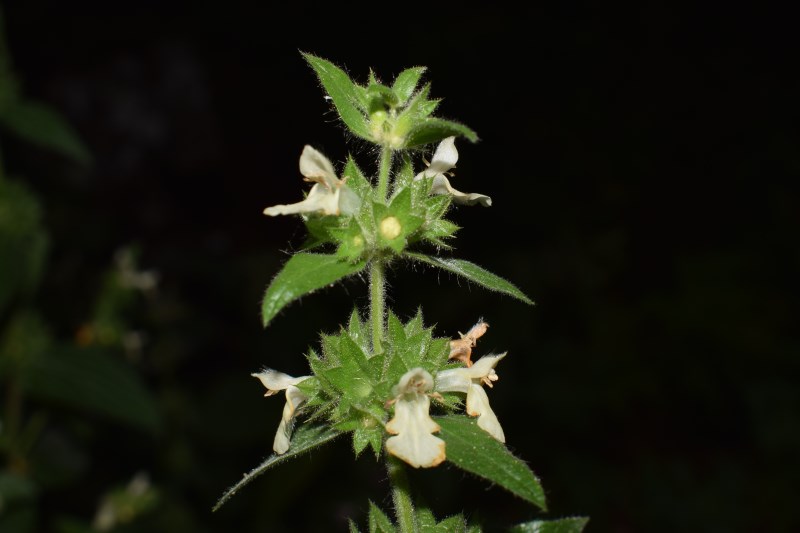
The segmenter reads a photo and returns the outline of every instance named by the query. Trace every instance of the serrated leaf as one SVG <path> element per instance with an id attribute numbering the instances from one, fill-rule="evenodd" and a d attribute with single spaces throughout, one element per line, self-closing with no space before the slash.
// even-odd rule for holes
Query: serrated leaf
<path id="1" fill-rule="evenodd" d="M 368 445 L 373 449 L 377 459 L 379 458 L 381 448 L 383 432 L 382 427 L 377 426 L 369 427 L 364 427 L 362 424 L 360 427 L 356 428 L 353 434 L 353 449 L 357 458 Z"/>
<path id="2" fill-rule="evenodd" d="M 359 312 L 357 308 L 354 308 L 349 318 L 347 330 L 349 335 L 359 346 L 364 352 L 368 354 L 370 350 L 370 334 L 368 329 L 361 320 Z"/>
<path id="3" fill-rule="evenodd" d="M 12 133 L 22 139 L 70 158 L 80 163 L 87 164 L 91 162 L 91 155 L 77 134 L 61 115 L 48 106 L 38 103 L 24 100 L 11 103 L 3 110 L 0 120 L 5 127 Z"/>
<path id="4" fill-rule="evenodd" d="M 422 238 L 433 241 L 437 241 L 440 239 L 453 237 L 456 232 L 461 228 L 450 221 L 443 219 L 437 219 L 428 224 L 425 228 L 422 234 Z"/>
<path id="5" fill-rule="evenodd" d="M 303 56 L 317 75 L 325 90 L 331 98 L 336 109 L 345 125 L 356 135 L 367 140 L 372 140 L 366 118 L 358 108 L 356 103 L 361 102 L 364 96 L 344 71 L 332 63 L 326 60 L 308 53 L 302 53 Z"/>
<path id="6" fill-rule="evenodd" d="M 409 258 L 420 262 L 429 264 L 458 275 L 481 286 L 490 290 L 511 296 L 530 305 L 535 303 L 513 284 L 473 263 L 463 260 L 442 258 L 429 256 L 417 253 L 406 252 L 404 255 Z"/>
<path id="7" fill-rule="evenodd" d="M 510 533 L 581 533 L 590 519 L 586 517 L 571 517 L 554 520 L 537 520 L 515 525 L 510 529 Z"/>
<path id="8" fill-rule="evenodd" d="M 339 338 L 338 349 L 339 366 L 323 371 L 323 376 L 346 398 L 354 404 L 361 404 L 373 393 L 375 380 L 373 368 L 362 349 L 347 333 L 343 332 Z"/>
<path id="9" fill-rule="evenodd" d="M 428 219 L 438 219 L 444 215 L 451 204 L 453 198 L 449 195 L 435 195 L 433 196 L 426 196 L 424 200 Z"/>
<path id="10" fill-rule="evenodd" d="M 352 275 L 364 269 L 367 263 L 363 260 L 352 264 L 334 255 L 322 254 L 300 253 L 295 255 L 287 262 L 268 287 L 262 305 L 262 322 L 265 327 L 277 314 L 285 306 L 304 295 L 334 283 L 345 277 Z"/>
<path id="11" fill-rule="evenodd" d="M 461 136 L 475 143 L 478 139 L 477 135 L 473 130 L 462 124 L 456 122 L 435 118 L 428 118 L 416 123 L 406 137 L 405 147 L 410 148 L 438 142 L 450 136 Z"/>
<path id="12" fill-rule="evenodd" d="M 414 176 L 413 164 L 409 158 L 404 155 L 402 164 L 396 173 L 393 182 L 393 189 L 391 199 L 393 200 L 397 195 L 408 187 L 412 185 Z"/>
<path id="13" fill-rule="evenodd" d="M 346 183 L 358 196 L 364 200 L 371 196 L 372 190 L 369 182 L 350 154 L 342 173 L 342 179 L 347 179 Z"/>
<path id="14" fill-rule="evenodd" d="M 412 95 L 417 86 L 422 75 L 426 71 L 426 67 L 417 66 L 406 69 L 398 75 L 393 84 L 392 89 L 399 99 L 401 104 L 405 104 Z"/>
<path id="15" fill-rule="evenodd" d="M 405 343 L 406 339 L 405 331 L 401 322 L 395 314 L 389 309 L 387 323 L 387 332 L 389 339 L 389 345 L 396 346 Z"/>
<path id="16" fill-rule="evenodd" d="M 405 326 L 405 331 L 407 336 L 412 336 L 423 331 L 423 320 L 422 311 L 421 307 L 418 307 L 417 311 L 413 318 L 408 321 Z"/>
<path id="17" fill-rule="evenodd" d="M 23 388 L 30 396 L 104 416 L 148 432 L 156 432 L 161 422 L 157 404 L 133 368 L 121 360 L 105 353 L 71 347 L 60 349 L 49 349 L 29 362 L 23 375 Z"/>
<path id="18" fill-rule="evenodd" d="M 437 533 L 466 533 L 466 521 L 462 515 L 456 515 L 447 518 L 438 523 L 436 529 Z"/>
<path id="19" fill-rule="evenodd" d="M 425 109 L 427 102 L 429 102 L 428 97 L 431 85 L 427 83 L 415 94 L 401 114 L 399 118 L 405 118 L 409 119 L 413 122 L 426 116 Z"/>
<path id="20" fill-rule="evenodd" d="M 369 533 L 395 533 L 396 530 L 391 521 L 380 508 L 378 508 L 371 500 L 369 503 L 370 508 L 369 511 Z"/>
<path id="21" fill-rule="evenodd" d="M 510 453 L 506 447 L 476 425 L 476 421 L 460 414 L 433 418 L 442 427 L 438 436 L 446 442 L 447 460 L 464 470 L 484 478 L 535 505 L 546 511 L 545 495 L 538 479 L 524 462 Z"/>
<path id="22" fill-rule="evenodd" d="M 420 508 L 418 507 L 416 511 L 416 516 L 417 522 L 420 528 L 420 533 L 437 533 L 435 529 L 436 527 L 436 520 L 431 510 L 426 508 Z"/>
<path id="23" fill-rule="evenodd" d="M 257 467 L 244 475 L 243 479 L 228 489 L 213 507 L 212 511 L 216 511 L 243 487 L 270 468 L 276 465 L 297 457 L 332 440 L 342 434 L 326 425 L 318 425 L 314 426 L 305 424 L 294 431 L 289 450 L 283 455 L 273 454 Z"/>

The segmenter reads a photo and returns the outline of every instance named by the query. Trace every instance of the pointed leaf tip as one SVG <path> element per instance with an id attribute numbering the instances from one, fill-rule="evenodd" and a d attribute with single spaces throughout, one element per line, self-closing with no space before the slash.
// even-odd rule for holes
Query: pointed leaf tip
<path id="1" fill-rule="evenodd" d="M 530 305 L 534 305 L 533 301 L 518 288 L 510 282 L 473 263 L 464 260 L 435 257 L 417 253 L 406 252 L 405 256 L 413 260 L 435 266 L 444 270 L 458 275 L 468 280 L 478 284 L 490 290 L 511 296 L 521 301 Z"/>
<path id="2" fill-rule="evenodd" d="M 262 321 L 265 328 L 281 309 L 293 301 L 314 291 L 332 284 L 365 268 L 366 261 L 351 263 L 343 260 L 334 254 L 298 253 L 289 260 L 271 282 L 266 291 L 262 305 Z"/>

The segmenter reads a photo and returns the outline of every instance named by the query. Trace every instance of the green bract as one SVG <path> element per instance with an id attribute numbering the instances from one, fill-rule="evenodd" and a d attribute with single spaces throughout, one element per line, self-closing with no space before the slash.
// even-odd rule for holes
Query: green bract
<path id="1" fill-rule="evenodd" d="M 544 491 L 530 468 L 507 449 L 500 419 L 490 407 L 489 391 L 503 372 L 494 370 L 506 353 L 470 357 L 478 339 L 489 327 L 482 321 L 460 338 L 440 338 L 424 325 L 421 311 L 405 322 L 385 308 L 386 266 L 400 259 L 435 267 L 528 304 L 534 303 L 515 285 L 470 262 L 437 255 L 450 247 L 458 227 L 446 218 L 452 204 L 490 206 L 493 200 L 485 194 L 459 192 L 449 182 L 459 154 L 454 143 L 457 135 L 475 141 L 476 133 L 461 124 L 432 117 L 439 101 L 429 98 L 430 84 L 419 86 L 425 67 L 412 67 L 401 72 L 391 84 L 384 84 L 370 71 L 366 85 L 355 84 L 342 69 L 319 57 L 304 53 L 349 133 L 380 146 L 377 176 L 364 173 L 351 155 L 339 173 L 332 162 L 311 146 L 304 147 L 298 168 L 304 179 L 315 183 L 303 201 L 267 207 L 265 215 L 300 215 L 310 235 L 302 250 L 291 257 L 268 285 L 261 309 L 265 327 L 292 301 L 350 276 L 369 280 L 369 312 L 355 309 L 336 333 L 321 335 L 320 346 L 307 351 L 308 373 L 295 377 L 267 367 L 253 374 L 267 389 L 266 395 L 284 398 L 284 406 L 273 444 L 275 453 L 225 493 L 215 510 L 252 479 L 270 467 L 347 433 L 356 457 L 369 447 L 376 459 L 385 458 L 393 488 L 396 523 L 372 502 L 369 507 L 368 531 L 476 532 L 481 529 L 458 515 L 438 522 L 429 509 L 414 507 L 404 471 L 405 465 L 429 469 L 446 462 L 487 480 L 545 511 Z M 434 153 L 430 162 L 414 162 L 408 149 L 422 147 Z M 583 524 L 575 520 L 563 522 L 577 532 Z M 524 529 L 542 521 L 519 525 Z M 359 531 L 353 521 L 349 530 Z"/>

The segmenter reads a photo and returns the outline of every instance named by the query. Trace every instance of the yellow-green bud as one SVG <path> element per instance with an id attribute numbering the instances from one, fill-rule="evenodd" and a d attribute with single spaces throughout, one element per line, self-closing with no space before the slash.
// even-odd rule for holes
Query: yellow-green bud
<path id="1" fill-rule="evenodd" d="M 402 232 L 402 226 L 399 220 L 393 216 L 389 216 L 382 220 L 379 227 L 381 236 L 388 240 L 396 239 Z"/>

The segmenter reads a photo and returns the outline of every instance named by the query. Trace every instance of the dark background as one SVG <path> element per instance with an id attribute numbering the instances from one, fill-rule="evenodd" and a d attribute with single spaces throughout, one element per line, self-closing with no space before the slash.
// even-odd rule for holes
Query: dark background
<path id="1" fill-rule="evenodd" d="M 263 331 L 258 317 L 261 291 L 304 236 L 298 219 L 262 217 L 263 207 L 301 198 L 297 159 L 304 144 L 313 144 L 338 164 L 351 152 L 373 173 L 372 153 L 359 142 L 348 141 L 298 49 L 329 58 L 364 83 L 370 66 L 386 81 L 408 66 L 426 64 L 433 96 L 445 98 L 438 114 L 472 126 L 482 139 L 474 145 L 461 141 L 456 188 L 492 195 L 492 208 L 458 208 L 451 217 L 462 227 L 455 252 L 513 281 L 538 303 L 532 308 L 433 272 L 392 271 L 390 300 L 399 316 L 409 317 L 419 305 L 442 337 L 465 331 L 481 315 L 492 325 L 478 352 L 509 350 L 491 399 L 512 448 L 541 476 L 553 516 L 591 515 L 588 531 L 789 531 L 800 527 L 796 511 L 800 433 L 798 375 L 798 129 L 795 32 L 787 15 L 730 10 L 680 10 L 661 5 L 624 10 L 462 8 L 401 8 L 372 13 L 334 3 L 282 5 L 280 11 L 234 3 L 149 7 L 126 1 L 99 5 L 33 0 L 4 3 L 9 45 L 26 94 L 52 104 L 70 120 L 95 157 L 88 168 L 20 143 L 4 147 L 7 169 L 24 169 L 25 180 L 42 199 L 53 244 L 39 303 L 58 334 L 70 338 L 89 313 L 100 275 L 120 245 L 138 244 L 142 266 L 160 272 L 160 290 L 133 319 L 149 336 L 138 368 L 158 400 L 164 422 L 158 434 L 144 434 L 98 419 L 99 436 L 85 446 L 90 460 L 76 482 L 41 497 L 41 528 L 60 515 L 91 518 L 104 489 L 145 470 L 162 493 L 160 505 L 137 526 L 153 531 L 344 531 L 348 516 L 364 524 L 368 498 L 390 509 L 384 468 L 366 453 L 354 464 L 346 440 L 263 475 L 214 515 L 209 510 L 222 491 L 269 453 L 283 401 L 262 398 L 261 386 L 248 375 L 266 365 L 300 376 L 307 371 L 302 353 L 317 342 L 318 331 L 335 331 L 353 305 L 366 303 L 365 285 L 356 280 L 293 304 Z M 440 517 L 463 509 L 493 530 L 536 516 L 534 508 L 453 469 L 414 473 L 413 479 Z"/>

